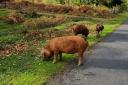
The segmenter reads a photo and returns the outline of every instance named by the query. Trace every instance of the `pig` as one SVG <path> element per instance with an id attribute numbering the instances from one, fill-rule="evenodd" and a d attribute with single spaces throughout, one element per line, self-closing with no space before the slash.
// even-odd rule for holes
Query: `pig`
<path id="1" fill-rule="evenodd" d="M 76 35 L 81 34 L 85 36 L 86 37 L 88 37 L 89 31 L 87 27 L 83 25 L 79 24 L 73 24 L 69 29 Z"/>
<path id="2" fill-rule="evenodd" d="M 100 37 L 100 32 L 102 32 L 104 28 L 103 24 L 102 23 L 98 23 L 96 26 L 96 31 L 97 37 Z"/>
<path id="3" fill-rule="evenodd" d="M 47 45 L 41 50 L 41 55 L 42 55 L 44 60 L 49 60 L 53 55 L 53 62 L 54 64 L 57 63 L 58 59 L 58 55 L 60 55 L 60 60 L 62 60 L 62 53 L 66 53 L 71 54 L 78 53 L 78 66 L 82 65 L 83 64 L 83 60 L 84 54 L 85 51 L 88 46 L 88 42 L 82 38 L 83 37 L 72 35 L 74 36 L 69 36 L 57 37 L 49 41 Z"/>

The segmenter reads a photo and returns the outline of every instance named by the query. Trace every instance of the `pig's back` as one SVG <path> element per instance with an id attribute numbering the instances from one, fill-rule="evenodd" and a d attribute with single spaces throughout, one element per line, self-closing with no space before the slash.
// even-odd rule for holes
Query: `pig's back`
<path id="1" fill-rule="evenodd" d="M 50 46 L 52 50 L 53 50 L 57 49 L 62 51 L 65 52 L 69 52 L 73 53 L 76 52 L 81 49 L 86 49 L 87 43 L 87 41 L 86 41 L 82 38 L 79 36 L 65 36 L 63 37 L 59 37 L 55 38 L 50 41 Z"/>

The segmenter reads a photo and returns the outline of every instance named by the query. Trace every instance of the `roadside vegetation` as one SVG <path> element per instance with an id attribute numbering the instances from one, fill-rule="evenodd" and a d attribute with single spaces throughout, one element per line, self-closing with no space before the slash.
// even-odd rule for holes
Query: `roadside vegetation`
<path id="1" fill-rule="evenodd" d="M 46 83 L 49 78 L 60 71 L 62 71 L 69 62 L 77 58 L 74 56 L 76 55 L 64 54 L 63 59 L 63 61 L 56 64 L 52 64 L 52 59 L 49 61 L 43 61 L 41 57 L 40 56 L 40 49 L 52 38 L 66 35 L 70 35 L 72 33 L 67 32 L 68 28 L 73 24 L 82 24 L 87 26 L 90 32 L 89 36 L 87 39 L 90 45 L 90 47 L 101 40 L 109 34 L 115 30 L 125 21 L 126 21 L 128 17 L 128 13 L 126 12 L 121 13 L 119 9 L 115 11 L 108 15 L 108 11 L 112 9 L 111 8 L 104 6 L 100 6 L 93 9 L 90 7 L 91 5 L 86 6 L 82 8 L 81 6 L 81 13 L 83 14 L 79 14 L 69 11 L 71 12 L 66 13 L 64 9 L 66 9 L 66 12 L 69 7 L 65 6 L 59 7 L 61 6 L 51 5 L 50 4 L 51 8 L 57 9 L 56 8 L 56 7 L 60 8 L 60 9 L 52 11 L 48 11 L 49 5 L 44 5 L 48 8 L 43 11 L 39 9 L 34 10 L 30 10 L 31 8 L 31 2 L 30 4 L 30 8 L 23 10 L 18 8 L 17 10 L 16 4 L 10 5 L 11 9 L 9 7 L 5 8 L 0 8 L 0 85 L 41 85 Z M 95 27 L 98 22 L 103 22 L 105 28 L 101 35 L 101 38 L 96 38 Z M 101 13 L 101 15 L 94 15 L 95 10 L 97 13 Z M 82 10 L 89 10 L 89 12 L 85 12 Z M 38 7 L 38 4 L 37 6 L 34 7 Z M 75 10 L 75 8 L 72 9 Z M 103 10 L 108 10 L 106 11 Z M 100 16 L 103 15 L 102 17 Z"/>

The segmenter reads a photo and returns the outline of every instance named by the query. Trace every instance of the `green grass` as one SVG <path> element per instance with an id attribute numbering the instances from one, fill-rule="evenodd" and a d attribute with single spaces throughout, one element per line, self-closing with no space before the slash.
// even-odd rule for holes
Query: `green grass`
<path id="1" fill-rule="evenodd" d="M 3 16 L 7 16 L 10 12 L 10 10 L 6 9 L 0 9 L 0 16 L 2 17 Z"/>
<path id="2" fill-rule="evenodd" d="M 73 58 L 71 57 L 67 58 L 69 57 L 64 56 L 65 58 L 64 57 L 64 62 L 59 62 L 59 63 L 55 65 L 51 62 L 53 61 L 43 61 L 36 55 L 34 55 L 30 52 L 26 53 L 24 53 L 17 56 L 18 55 L 13 55 L 7 58 L 1 59 L 0 62 L 1 62 L 0 67 L 1 68 L 0 71 L 0 85 L 11 85 L 9 84 L 16 85 L 39 85 L 46 82 L 49 77 L 50 76 L 64 68 L 64 65 L 70 60 L 67 60 Z"/>
<path id="3" fill-rule="evenodd" d="M 63 70 L 68 62 L 75 58 L 74 55 L 69 55 L 65 54 L 63 58 L 64 58 L 62 62 L 58 62 L 57 64 L 53 64 L 52 62 L 52 58 L 50 61 L 44 61 L 39 57 L 38 52 L 38 48 L 39 48 L 45 43 L 43 39 L 41 40 L 40 41 L 40 45 L 34 46 L 29 41 L 29 48 L 25 51 L 21 53 L 15 54 L 15 53 L 12 55 L 8 57 L 4 57 L 0 58 L 0 85 L 41 85 L 47 82 L 47 81 L 51 76 L 60 71 Z M 90 18 L 79 17 L 75 18 L 74 16 L 69 16 L 73 18 L 72 19 L 70 22 L 64 23 L 52 28 L 52 29 L 56 28 L 62 30 L 67 28 L 70 24 L 75 23 L 89 23 L 94 26 L 95 26 L 96 22 L 99 21 L 103 21 L 104 25 L 105 25 L 105 29 L 101 35 L 102 35 L 102 38 L 100 39 L 96 39 L 95 35 L 91 34 L 88 39 L 90 45 L 92 45 L 95 43 L 96 43 L 113 31 L 128 18 L 128 14 L 126 13 L 122 13 L 124 14 L 119 14 L 116 18 L 110 19 L 94 18 L 88 17 Z M 0 43 L 7 45 L 9 44 L 13 44 L 19 42 L 23 39 L 23 36 L 19 34 L 19 31 L 21 27 L 21 25 L 11 25 L 6 23 L 2 21 L 0 21 Z M 10 10 L 2 9 L 0 11 L 0 16 L 4 16 L 8 15 L 9 12 L 8 11 Z"/>

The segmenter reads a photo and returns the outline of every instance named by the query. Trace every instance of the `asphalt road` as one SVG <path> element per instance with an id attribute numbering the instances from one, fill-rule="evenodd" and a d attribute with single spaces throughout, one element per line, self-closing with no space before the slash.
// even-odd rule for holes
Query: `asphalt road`
<path id="1" fill-rule="evenodd" d="M 59 75 L 59 74 L 52 79 L 46 84 L 49 85 L 128 85 L 128 22 L 126 22 L 116 31 L 109 36 L 104 40 L 98 44 L 92 49 L 92 53 L 91 54 L 87 53 L 85 53 L 85 61 L 84 66 L 79 67 L 75 66 L 76 64 L 76 62 L 69 66 L 69 68 Z"/>

